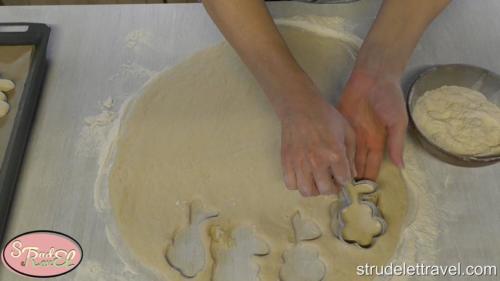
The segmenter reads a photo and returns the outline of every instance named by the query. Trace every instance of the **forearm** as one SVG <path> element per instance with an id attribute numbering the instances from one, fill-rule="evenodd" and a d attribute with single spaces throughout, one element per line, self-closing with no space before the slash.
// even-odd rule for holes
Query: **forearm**
<path id="1" fill-rule="evenodd" d="M 265 5 L 263 0 L 204 0 L 203 2 L 210 16 L 253 74 L 270 100 L 277 113 L 281 116 L 286 114 L 287 108 L 290 104 L 299 104 L 301 100 L 308 99 L 306 92 L 310 92 L 298 88 L 310 86 L 311 82 L 309 78 L 296 62 L 278 31 Z"/>
<path id="2" fill-rule="evenodd" d="M 385 0 L 371 29 L 360 50 L 357 61 L 354 73 L 359 72 L 364 72 L 381 73 L 385 75 L 391 75 L 395 78 L 399 79 L 403 72 L 413 51 L 421 36 L 427 27 L 432 21 L 447 5 L 452 0 Z"/>

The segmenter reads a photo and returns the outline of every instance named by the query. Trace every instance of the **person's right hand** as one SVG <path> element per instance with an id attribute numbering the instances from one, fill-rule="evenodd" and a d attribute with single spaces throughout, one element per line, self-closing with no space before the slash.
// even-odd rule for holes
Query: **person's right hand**
<path id="1" fill-rule="evenodd" d="M 312 94 L 307 92 L 304 96 L 309 98 L 299 103 L 289 104 L 285 114 L 281 115 L 282 127 L 281 153 L 285 182 L 288 189 L 294 190 L 298 189 L 303 196 L 313 196 L 321 194 L 331 194 L 339 192 L 341 186 L 347 185 L 355 174 L 355 137 L 354 132 L 344 118 L 336 109 L 320 96 L 316 87 L 312 87 Z"/>

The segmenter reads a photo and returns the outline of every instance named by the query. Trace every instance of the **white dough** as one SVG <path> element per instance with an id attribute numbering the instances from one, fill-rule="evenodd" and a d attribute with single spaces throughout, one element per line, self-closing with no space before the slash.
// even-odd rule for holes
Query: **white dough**
<path id="1" fill-rule="evenodd" d="M 7 97 L 1 90 L 0 93 L 0 101 L 5 101 L 6 102 L 7 101 Z"/>
<path id="2" fill-rule="evenodd" d="M 363 247 L 373 245 L 373 238 L 382 233 L 383 227 L 380 221 L 374 218 L 374 213 L 370 206 L 360 198 L 360 195 L 374 192 L 375 188 L 371 185 L 367 184 L 361 184 L 353 185 L 351 184 L 346 187 L 347 188 L 351 203 L 346 208 L 342 210 L 341 216 L 343 220 L 344 226 L 342 230 L 342 236 L 347 241 L 355 242 Z"/>
<path id="3" fill-rule="evenodd" d="M 13 90 L 15 88 L 15 84 L 10 80 L 6 79 L 0 79 L 0 91 L 5 92 L 7 92 Z"/>
<path id="4" fill-rule="evenodd" d="M 319 257 L 318 252 L 314 247 L 304 243 L 301 243 L 286 251 L 283 256 L 284 264 L 280 271 L 280 280 L 285 281 L 319 281 L 323 280 L 326 274 L 326 267 Z"/>
<path id="5" fill-rule="evenodd" d="M 320 258 L 317 249 L 306 242 L 302 241 L 310 241 L 318 239 L 322 234 L 318 225 L 312 220 L 307 218 L 303 218 L 300 212 L 298 210 L 292 218 L 292 225 L 295 235 L 295 243 L 291 248 L 286 250 L 283 254 L 283 265 L 280 270 L 280 280 L 285 281 L 320 281 L 325 277 L 326 271 L 326 267 Z"/>
<path id="6" fill-rule="evenodd" d="M 4 101 L 1 101 L 0 99 L 0 118 L 1 118 L 7 115 L 10 109 L 10 107 L 8 103 Z"/>
<path id="7" fill-rule="evenodd" d="M 203 238 L 204 232 L 201 224 L 208 219 L 217 216 L 218 212 L 210 210 L 205 210 L 201 201 L 196 200 L 191 203 L 190 210 L 190 216 L 189 225 L 176 232 L 171 245 L 168 248 L 166 257 L 170 265 L 180 272 L 182 275 L 190 278 L 196 276 L 204 267 L 207 254 L 206 253 L 206 247 L 203 242 Z"/>
<path id="8" fill-rule="evenodd" d="M 292 216 L 292 225 L 294 230 L 295 238 L 295 242 L 297 243 L 301 241 L 314 240 L 321 236 L 322 233 L 320 227 L 312 220 L 307 218 L 303 218 L 300 212 L 298 211 Z"/>
<path id="9" fill-rule="evenodd" d="M 455 86 L 441 86 L 443 87 L 428 91 L 418 99 L 413 110 L 413 115 L 416 125 L 422 132 L 426 136 L 437 145 L 449 152 L 466 156 L 482 156 L 496 154 L 500 154 L 500 108 L 492 102 L 488 101 L 484 95 L 477 91 L 467 88 Z"/>
<path id="10" fill-rule="evenodd" d="M 299 210 L 315 221 L 321 229 L 328 229 L 330 220 L 330 206 L 338 199 L 334 196 L 304 198 L 299 193 L 287 190 L 283 182 L 280 155 L 280 123 L 259 85 L 234 51 L 227 43 L 222 43 L 199 53 L 168 71 L 162 73 L 148 84 L 141 95 L 127 107 L 120 129 L 109 178 L 109 194 L 114 215 L 121 238 L 140 264 L 157 272 L 167 281 L 186 280 L 164 260 L 164 251 L 168 240 L 174 238 L 175 231 L 185 223 L 186 209 L 184 202 L 192 202 L 196 197 L 219 211 L 219 216 L 209 221 L 208 226 L 224 223 L 232 226 L 249 225 L 258 229 L 258 236 L 264 238 L 271 250 L 267 256 L 250 258 L 260 269 L 258 276 L 263 281 L 271 281 L 279 278 L 283 254 L 295 240 L 290 224 L 294 211 Z M 312 241 L 328 272 L 324 280 L 368 280 L 372 278 L 356 276 L 355 266 L 361 264 L 383 264 L 389 262 L 396 251 L 407 212 L 407 190 L 400 171 L 388 161 L 384 161 L 379 179 L 379 206 L 389 226 L 386 232 L 369 251 L 342 242 L 329 231 Z M 343 26 L 333 25 L 321 29 L 336 28 L 331 37 L 318 35 L 310 29 L 281 25 L 280 30 L 292 53 L 302 67 L 310 76 L 328 101 L 335 103 L 339 98 L 354 63 L 357 45 L 338 39 L 334 34 L 345 33 Z M 193 277 L 192 281 L 207 281 L 212 279 L 214 258 L 207 260 L 204 269 Z M 320 21 L 311 21 L 311 26 L 317 22 L 328 22 L 330 17 Z M 203 237 L 203 244 L 212 242 Z"/>
<path id="11" fill-rule="evenodd" d="M 211 251 L 214 262 L 212 281 L 260 281 L 259 275 L 260 267 L 251 259 L 255 256 L 263 256 L 268 254 L 270 250 L 269 247 L 265 241 L 257 237 L 254 231 L 247 227 L 237 227 L 234 229 L 230 229 L 217 225 L 212 228 L 211 233 L 212 244 L 211 245 Z"/>

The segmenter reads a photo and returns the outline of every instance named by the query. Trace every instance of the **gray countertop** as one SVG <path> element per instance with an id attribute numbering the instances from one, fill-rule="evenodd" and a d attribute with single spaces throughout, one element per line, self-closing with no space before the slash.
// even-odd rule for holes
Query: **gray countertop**
<path id="1" fill-rule="evenodd" d="M 86 135 L 84 118 L 103 112 L 99 103 L 111 96 L 115 101 L 115 109 L 128 97 L 139 91 L 144 83 L 155 73 L 172 66 L 194 53 L 221 40 L 222 36 L 209 18 L 200 4 L 170 5 L 78 6 L 18 7 L 0 7 L 0 19 L 4 22 L 41 22 L 49 24 L 52 28 L 48 54 L 50 66 L 43 95 L 22 171 L 6 237 L 9 238 L 24 232 L 39 229 L 57 230 L 70 235 L 80 242 L 84 250 L 84 261 L 78 269 L 55 280 L 123 280 L 145 280 L 123 270 L 123 265 L 106 236 L 103 220 L 94 207 L 94 184 L 98 167 L 98 144 Z M 473 169 L 455 167 L 442 163 L 425 153 L 418 153 L 419 161 L 424 162 L 426 175 L 431 180 L 432 190 L 445 189 L 435 195 L 447 224 L 439 238 L 440 250 L 436 258 L 442 264 L 461 262 L 465 264 L 493 264 L 500 267 L 500 180 L 499 165 Z M 432 64 L 461 63 L 479 65 L 500 74 L 500 61 L 498 49 L 500 45 L 500 0 L 471 1 L 456 0 L 428 29 L 414 52 L 408 73 Z M 380 1 L 366 0 L 350 4 L 326 5 L 311 5 L 299 3 L 271 3 L 270 7 L 274 17 L 312 14 L 345 17 L 357 24 L 356 33 L 361 36 L 365 35 L 376 14 Z M 0 280 L 26 280 L 0 267 Z"/>

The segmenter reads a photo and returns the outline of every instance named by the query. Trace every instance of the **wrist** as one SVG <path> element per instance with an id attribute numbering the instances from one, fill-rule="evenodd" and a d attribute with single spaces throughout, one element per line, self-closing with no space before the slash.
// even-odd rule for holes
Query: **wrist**
<path id="1" fill-rule="evenodd" d="M 399 87 L 400 83 L 400 76 L 396 74 L 382 71 L 377 72 L 373 72 L 372 69 L 357 68 L 352 72 L 348 82 L 344 90 L 344 95 L 348 95 L 350 97 L 349 101 L 353 101 L 356 103 L 360 102 L 366 99 L 371 99 L 372 95 L 377 93 L 376 89 L 389 87 Z"/>
<path id="2" fill-rule="evenodd" d="M 305 116 L 310 115 L 312 111 L 318 112 L 317 111 L 325 109 L 329 105 L 321 95 L 319 90 L 309 78 L 309 81 L 305 81 L 301 83 L 293 83 L 282 90 L 283 96 L 281 100 L 274 107 L 279 119 L 283 122 L 292 118 L 299 116 Z"/>
<path id="3" fill-rule="evenodd" d="M 407 64 L 409 57 L 408 52 L 403 48 L 395 48 L 395 43 L 388 44 L 386 39 L 368 38 L 360 49 L 353 72 L 365 73 L 367 75 L 376 76 L 383 78 L 395 79 L 399 80 L 402 76 Z"/>

